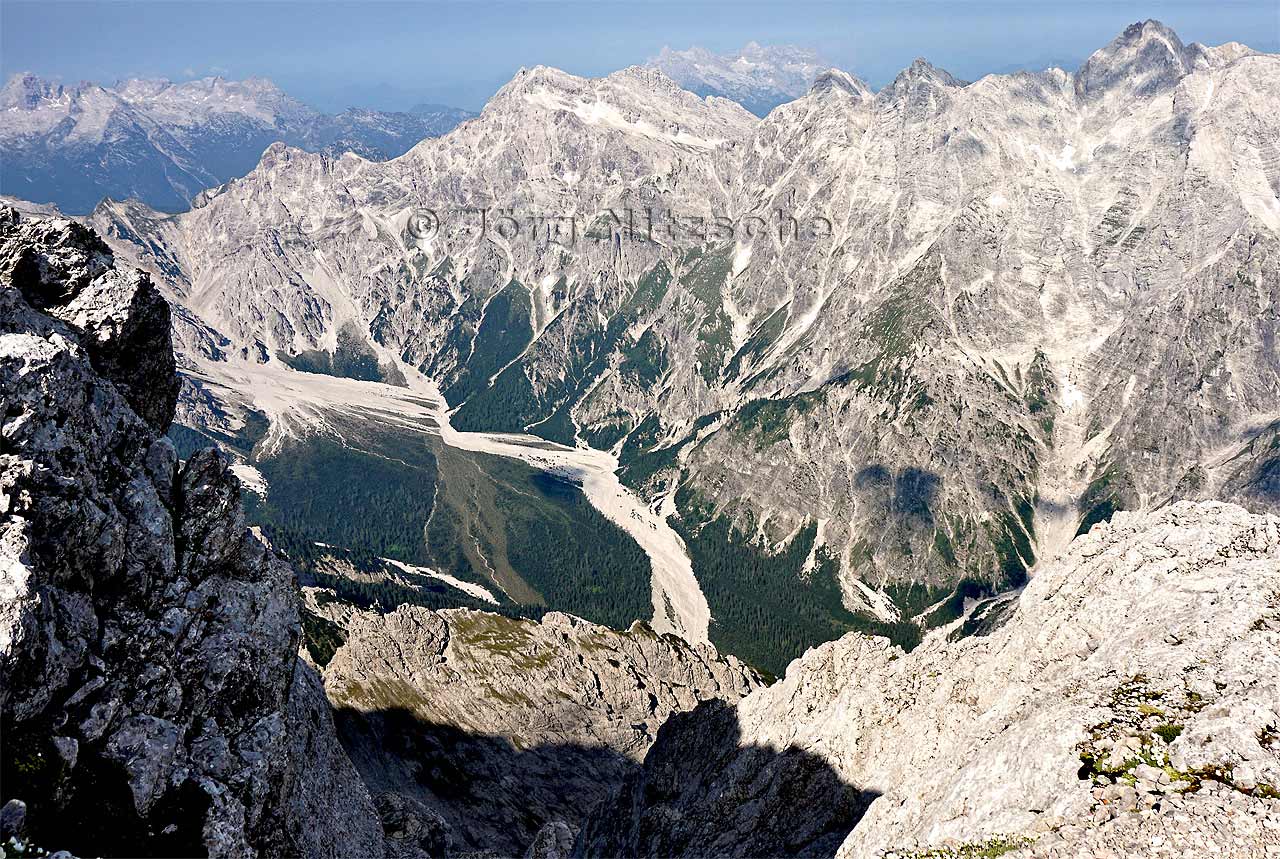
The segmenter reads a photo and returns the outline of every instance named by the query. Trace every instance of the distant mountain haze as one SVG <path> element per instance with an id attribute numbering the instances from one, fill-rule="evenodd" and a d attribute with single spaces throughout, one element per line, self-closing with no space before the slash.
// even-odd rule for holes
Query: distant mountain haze
<path id="1" fill-rule="evenodd" d="M 38 203 L 51 203 L 71 214 L 89 213 L 103 198 L 136 198 L 161 211 L 183 211 L 198 192 L 251 171 L 268 145 L 279 140 L 310 151 L 333 153 L 354 152 L 372 161 L 398 156 L 423 138 L 443 134 L 471 115 L 468 111 L 433 105 L 402 113 L 351 108 L 336 115 L 320 113 L 261 77 L 236 81 L 213 77 L 181 83 L 133 78 L 108 86 L 88 82 L 66 85 L 25 73 L 13 75 L 0 93 L 0 192 Z"/>
<path id="2" fill-rule="evenodd" d="M 721 96 L 738 102 L 758 116 L 764 116 L 775 107 L 804 95 L 820 72 L 828 67 L 815 51 L 791 45 L 764 46 L 752 41 L 736 52 L 717 54 L 697 46 L 678 51 L 666 47 L 646 64 L 661 71 L 682 87 L 696 94 Z"/>

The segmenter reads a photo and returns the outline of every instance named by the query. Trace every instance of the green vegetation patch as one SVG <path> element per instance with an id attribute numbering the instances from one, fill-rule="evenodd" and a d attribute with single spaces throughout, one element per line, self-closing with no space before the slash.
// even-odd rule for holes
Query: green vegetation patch
<path id="1" fill-rule="evenodd" d="M 625 629 L 634 621 L 652 615 L 651 589 L 652 569 L 647 555 L 630 536 L 592 507 L 576 484 L 530 468 L 524 475 L 523 487 L 513 479 L 512 484 L 519 492 L 498 496 L 507 524 L 507 553 L 513 567 L 543 596 L 547 606 L 617 629 Z"/>
<path id="2" fill-rule="evenodd" d="M 573 445 L 576 435 L 569 411 L 608 366 L 609 358 L 630 326 L 659 305 L 670 284 L 671 274 L 664 264 L 660 263 L 639 280 L 617 311 L 603 328 L 583 331 L 572 330 L 574 314 L 563 313 L 549 326 L 546 336 L 553 342 L 572 342 L 574 346 L 562 379 L 537 392 L 531 380 L 536 372 L 533 354 L 507 366 L 488 387 L 468 398 L 453 417 L 453 426 L 465 431 L 529 432 L 555 442 Z"/>
<path id="3" fill-rule="evenodd" d="M 708 384 L 714 384 L 719 378 L 726 358 L 732 346 L 732 323 L 723 306 L 723 292 L 732 268 L 732 246 L 692 257 L 692 265 L 682 273 L 680 280 L 683 287 L 701 303 L 704 309 L 698 324 L 698 346 L 696 352 L 700 373 Z"/>
<path id="4" fill-rule="evenodd" d="M 809 523 L 781 550 L 772 554 L 734 526 L 726 515 L 719 514 L 687 487 L 680 488 L 675 499 L 679 514 L 671 523 L 689 549 L 695 573 L 708 600 L 714 620 L 710 632 L 711 641 L 724 652 L 733 653 L 760 670 L 779 677 L 789 662 L 811 647 L 854 630 L 887 637 L 903 646 L 914 646 L 919 637 L 919 628 L 912 624 L 889 624 L 845 609 L 838 580 L 838 561 L 819 547 L 816 568 L 806 577 L 802 571 L 814 547 L 817 524 Z"/>
<path id="5" fill-rule="evenodd" d="M 910 410 L 927 407 L 933 403 L 926 390 L 911 374 L 911 365 L 927 331 L 941 324 L 941 319 L 931 302 L 931 295 L 941 287 L 941 258 L 935 253 L 927 256 L 892 284 L 887 298 L 869 314 L 858 332 L 858 338 L 872 356 L 836 380 L 839 384 L 851 384 L 869 395 Z"/>
<path id="6" fill-rule="evenodd" d="M 345 643 L 345 634 L 339 626 L 331 621 L 315 614 L 303 607 L 300 612 L 304 645 L 313 661 L 322 668 L 328 665 L 337 649 Z"/>
<path id="7" fill-rule="evenodd" d="M 513 280 L 489 300 L 484 310 L 481 322 L 471 343 L 470 353 L 453 383 L 443 391 L 446 399 L 452 406 L 462 402 L 488 385 L 490 377 L 520 356 L 532 340 L 533 334 L 531 298 L 527 289 Z"/>
<path id="8" fill-rule="evenodd" d="M 758 447 L 765 448 L 788 438 L 792 423 L 798 415 L 808 414 L 825 399 L 825 389 L 821 389 L 778 399 L 759 399 L 748 402 L 735 414 L 730 425 L 733 432 L 754 437 Z"/>
<path id="9" fill-rule="evenodd" d="M 395 366 L 382 366 L 373 350 L 365 340 L 354 323 L 348 322 L 338 331 L 335 350 L 331 353 L 323 350 L 307 350 L 294 355 L 278 354 L 279 359 L 288 366 L 298 371 L 367 381 L 384 382 L 390 384 L 405 385 L 404 377 Z"/>
<path id="10" fill-rule="evenodd" d="M 668 371 L 670 364 L 665 348 L 659 336 L 651 328 L 646 330 L 634 344 L 622 348 L 621 352 L 622 358 L 618 370 L 620 376 L 638 389 L 647 390 L 655 387 Z"/>
<path id="11" fill-rule="evenodd" d="M 578 486 L 515 460 L 445 447 L 434 437 L 405 430 L 350 422 L 338 427 L 347 444 L 329 436 L 310 436 L 291 444 L 278 455 L 254 463 L 268 481 L 267 499 L 245 496 L 250 521 L 263 527 L 272 543 L 297 562 L 306 581 L 328 587 L 356 605 L 387 610 L 404 602 L 435 607 L 495 608 L 436 579 L 399 572 L 388 575 L 379 557 L 426 567 L 486 586 L 502 602 L 497 610 L 515 616 L 540 617 L 546 610 L 560 610 L 622 630 L 651 614 L 651 568 L 647 556 L 631 537 L 592 507 Z M 319 661 L 332 642 L 331 630 L 312 622 L 313 657 Z M 323 558 L 331 553 L 366 573 L 352 577 L 335 574 Z"/>
<path id="12" fill-rule="evenodd" d="M 992 859 L 1025 848 L 1035 843 L 1033 838 L 1017 835 L 1005 835 L 977 842 L 962 843 L 957 845 L 913 851 L 894 851 L 896 855 L 905 859 Z"/>
<path id="13" fill-rule="evenodd" d="M 729 361 L 724 374 L 726 379 L 733 379 L 765 354 L 778 340 L 784 330 L 789 317 L 789 301 L 771 313 L 752 333 L 748 339 Z"/>
<path id="14" fill-rule="evenodd" d="M 1046 437 L 1052 437 L 1055 423 L 1055 399 L 1057 395 L 1057 383 L 1047 356 L 1038 348 L 1026 374 L 1023 397 L 1027 410 L 1032 417 L 1037 420 Z"/>
<path id="15" fill-rule="evenodd" d="M 1126 501 L 1133 493 L 1131 480 L 1128 475 L 1115 465 L 1108 464 L 1096 475 L 1078 501 L 1078 509 L 1081 515 L 1081 521 L 1075 536 L 1087 533 L 1094 524 L 1110 520 L 1115 513 L 1125 509 L 1129 506 Z"/>
<path id="16" fill-rule="evenodd" d="M 277 455 L 254 462 L 269 484 L 266 500 L 245 496 L 251 520 L 278 533 L 282 548 L 292 556 L 309 554 L 309 544 L 318 541 L 338 546 L 362 549 L 373 554 L 419 565 L 428 561 L 421 530 L 432 510 L 435 479 L 435 461 L 422 436 L 389 432 L 359 433 L 356 427 L 344 427 L 345 445 L 333 437 L 317 435 L 293 442 Z"/>
<path id="17" fill-rule="evenodd" d="M 691 435 L 659 448 L 664 432 L 659 418 L 651 413 L 627 437 L 619 453 L 619 478 L 623 484 L 637 491 L 643 491 L 657 475 L 679 470 L 679 455 Z M 694 433 L 699 427 L 695 424 Z"/>

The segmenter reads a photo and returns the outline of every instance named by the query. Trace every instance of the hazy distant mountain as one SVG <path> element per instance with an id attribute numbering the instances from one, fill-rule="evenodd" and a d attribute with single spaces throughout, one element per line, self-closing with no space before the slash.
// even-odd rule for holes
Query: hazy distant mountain
<path id="1" fill-rule="evenodd" d="M 12 76 L 0 95 L 0 191 L 31 201 L 53 203 L 72 214 L 90 211 L 103 197 L 135 197 L 167 212 L 185 209 L 195 193 L 249 172 L 269 145 L 278 140 L 312 151 L 353 151 L 374 161 L 399 155 L 423 138 L 445 133 L 472 114 L 441 106 L 422 113 L 398 113 L 352 109 L 336 115 L 323 114 L 293 98 L 265 79 L 230 81 L 216 77 L 176 84 L 168 81 L 132 79 L 107 87 L 88 82 L 67 86 L 24 73 Z"/>
<path id="2" fill-rule="evenodd" d="M 1023 71 L 1033 72 L 1046 70 L 1052 68 L 1058 68 L 1072 73 L 1084 62 L 1082 57 L 1056 56 L 1051 55 L 1003 65 L 991 71 L 991 73 L 1004 75 L 1013 74 Z"/>
<path id="3" fill-rule="evenodd" d="M 649 60 L 647 65 L 662 71 L 682 87 L 699 95 L 717 95 L 737 101 L 753 113 L 763 116 L 778 105 L 795 99 L 805 94 L 816 77 L 827 66 L 814 51 L 794 46 L 763 46 L 750 41 L 741 51 L 717 54 L 696 46 L 679 52 L 665 46 L 658 56 Z"/>

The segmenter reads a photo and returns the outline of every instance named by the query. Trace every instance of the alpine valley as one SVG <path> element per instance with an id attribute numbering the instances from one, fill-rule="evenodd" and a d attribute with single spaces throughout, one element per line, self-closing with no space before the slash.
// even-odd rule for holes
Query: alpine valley
<path id="1" fill-rule="evenodd" d="M 749 856 L 880 857 L 1280 855 L 1280 56 L 1232 43 L 1207 48 L 1149 20 L 1132 25 L 1078 68 L 960 80 L 920 59 L 878 93 L 836 68 L 772 110 L 681 87 L 660 68 L 714 69 L 707 52 L 683 52 L 592 80 L 542 66 L 520 71 L 475 117 L 388 160 L 273 142 L 248 174 L 197 193 L 188 211 L 167 214 L 136 199 L 107 199 L 79 220 L 21 201 L 0 211 L 0 444 L 0 671 L 5 783 L 4 831 L 81 853 L 258 856 Z M 808 77 L 810 56 L 750 47 L 715 86 L 745 103 L 747 54 Z M 93 823 L 78 836 L 58 830 L 66 815 Z"/>

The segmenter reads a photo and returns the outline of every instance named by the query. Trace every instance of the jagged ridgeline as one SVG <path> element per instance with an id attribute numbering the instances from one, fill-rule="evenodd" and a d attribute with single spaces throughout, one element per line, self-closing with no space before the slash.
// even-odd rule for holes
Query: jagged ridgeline
<path id="1" fill-rule="evenodd" d="M 389 163 L 358 164 L 273 145 L 252 173 L 204 195 L 193 210 L 171 218 L 113 203 L 93 217 L 116 247 L 150 269 L 185 311 L 182 340 L 198 374 L 229 388 L 246 361 L 387 381 L 414 370 L 439 384 L 458 430 L 531 434 L 560 445 L 587 445 L 617 456 L 620 479 L 664 515 L 686 545 L 711 618 L 709 640 L 774 673 L 809 646 L 853 628 L 880 632 L 905 645 L 966 613 L 975 600 L 1024 585 L 1031 569 L 1113 514 L 1182 499 L 1224 498 L 1261 512 L 1279 506 L 1275 402 L 1280 401 L 1279 324 L 1280 59 L 1238 44 L 1190 45 L 1157 21 L 1131 25 L 1073 73 L 1052 69 L 962 81 L 921 59 L 877 93 L 843 72 L 820 74 L 806 94 L 757 118 L 733 102 L 686 93 L 655 69 L 629 69 L 592 81 L 544 67 L 523 70 L 471 121 Z M 378 429 L 390 447 L 443 496 L 432 501 L 387 496 L 387 534 L 328 531 L 368 546 L 343 546 L 482 585 L 512 613 L 560 607 L 614 623 L 590 594 L 599 571 L 641 604 L 639 579 L 625 559 L 584 570 L 560 561 L 574 586 L 558 588 L 518 546 L 558 519 L 625 558 L 566 496 L 483 458 L 463 457 Z M 526 216 L 577 213 L 582 225 L 572 242 L 526 231 L 517 237 L 448 230 L 448 213 L 482 205 Z M 721 238 L 628 230 L 630 213 L 643 221 L 722 214 L 767 225 Z M 511 525 L 501 498 L 529 498 L 535 521 Z M 268 483 L 267 506 L 283 517 L 285 495 L 312 495 Z M 443 229 L 425 237 L 414 212 L 439 211 Z M 436 578 L 439 594 L 471 606 L 478 597 Z M 189 427 L 210 430 L 193 408 Z"/>

